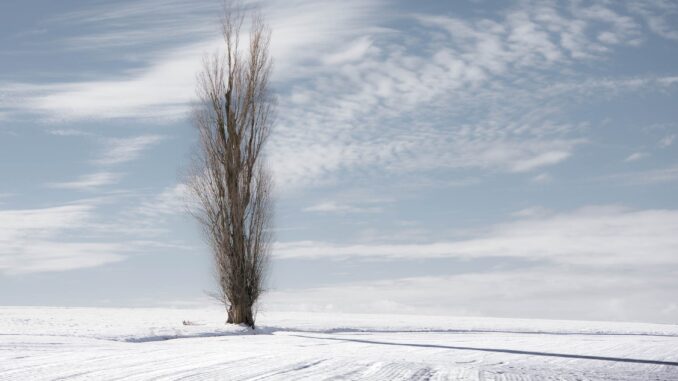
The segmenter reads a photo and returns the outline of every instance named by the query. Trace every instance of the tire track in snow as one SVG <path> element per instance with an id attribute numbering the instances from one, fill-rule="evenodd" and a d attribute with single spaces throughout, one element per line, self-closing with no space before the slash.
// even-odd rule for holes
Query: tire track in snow
<path id="1" fill-rule="evenodd" d="M 431 344 L 402 343 L 357 339 L 319 337 L 301 335 L 291 334 L 288 336 L 292 336 L 323 340 L 330 340 L 345 341 L 368 344 L 373 344 L 397 346 L 405 346 L 425 348 L 432 348 L 489 352 L 548 357 L 554 357 L 576 359 L 621 362 L 670 366 L 678 367 L 678 362 L 670 361 L 614 357 L 585 355 L 558 353 L 529 351 L 497 348 L 484 348 L 476 347 L 454 346 Z"/>

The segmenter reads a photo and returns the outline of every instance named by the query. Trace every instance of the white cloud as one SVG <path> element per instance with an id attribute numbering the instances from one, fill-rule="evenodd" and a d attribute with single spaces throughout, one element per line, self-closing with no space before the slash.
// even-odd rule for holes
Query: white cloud
<path id="1" fill-rule="evenodd" d="M 118 164 L 134 160 L 138 158 L 142 151 L 156 144 L 166 138 L 158 135 L 143 135 L 129 138 L 110 138 L 105 140 L 105 149 L 102 157 L 95 161 L 97 164 L 108 165 Z"/>
<path id="2" fill-rule="evenodd" d="M 603 179 L 606 181 L 612 180 L 617 181 L 630 185 L 646 185 L 668 183 L 678 181 L 678 166 L 673 166 L 671 167 L 642 171 L 624 173 L 608 176 Z"/>
<path id="3" fill-rule="evenodd" d="M 190 197 L 188 185 L 180 183 L 164 189 L 157 195 L 143 202 L 131 211 L 137 218 L 144 217 L 157 217 L 161 215 L 181 214 L 186 212 Z"/>
<path id="4" fill-rule="evenodd" d="M 81 119 L 149 118 L 160 120 L 186 118 L 189 104 L 193 97 L 194 79 L 204 50 L 199 47 L 192 47 L 187 49 L 182 49 L 180 53 L 170 53 L 158 58 L 158 63 L 140 72 L 136 71 L 124 75 L 118 79 L 52 85 L 52 90 L 41 95 L 26 99 L 26 107 L 44 113 L 54 120 L 67 121 Z"/>
<path id="5" fill-rule="evenodd" d="M 671 134 L 666 136 L 659 141 L 659 146 L 662 148 L 666 148 L 671 146 L 674 142 L 677 136 L 676 134 Z"/>
<path id="6" fill-rule="evenodd" d="M 49 134 L 57 136 L 89 136 L 92 134 L 87 132 L 79 130 L 73 129 L 53 129 L 48 131 Z"/>
<path id="7" fill-rule="evenodd" d="M 58 271 L 98 266 L 122 260 L 125 249 L 121 244 L 105 242 L 74 242 L 63 239 L 65 234 L 78 230 L 82 232 L 92 220 L 94 205 L 85 202 L 81 203 L 41 209 L 17 210 L 0 210 L 0 272 L 12 274 L 34 272 Z"/>
<path id="8" fill-rule="evenodd" d="M 549 183 L 553 181 L 553 176 L 547 173 L 541 173 L 531 178 L 531 182 L 539 184 L 545 184 Z"/>
<path id="9" fill-rule="evenodd" d="M 381 0 L 347 0 L 340 3 L 329 0 L 297 0 L 291 1 L 271 0 L 261 2 L 263 12 L 270 23 L 272 31 L 272 55 L 275 61 L 275 75 L 278 80 L 309 78 L 320 68 L 314 66 L 314 62 L 322 61 L 328 57 L 342 58 L 345 62 L 355 58 L 368 48 L 369 42 L 368 36 L 379 27 L 374 25 L 385 18 L 383 8 L 389 5 Z M 347 46 L 344 41 L 352 41 Z"/>
<path id="10" fill-rule="evenodd" d="M 305 136 L 276 136 L 271 142 L 271 161 L 277 182 L 286 188 L 303 185 L 316 185 L 328 181 L 339 172 L 381 168 L 381 172 L 417 173 L 423 171 L 439 169 L 484 169 L 518 173 L 531 171 L 560 163 L 568 158 L 577 146 L 584 144 L 582 139 L 559 137 L 559 132 L 554 132 L 550 138 L 536 138 L 529 136 L 508 138 L 514 125 L 505 126 L 507 132 L 498 132 L 501 128 L 491 125 L 465 125 L 434 129 L 421 126 L 416 129 L 397 128 L 356 132 L 356 136 L 348 136 L 340 131 L 305 131 Z"/>
<path id="11" fill-rule="evenodd" d="M 370 37 L 361 37 L 348 44 L 344 49 L 326 56 L 323 59 L 323 63 L 327 65 L 338 65 L 359 60 L 365 55 L 372 44 Z"/>
<path id="12" fill-rule="evenodd" d="M 91 190 L 89 189 L 99 188 L 103 186 L 117 183 L 123 175 L 118 173 L 104 172 L 100 172 L 82 176 L 76 180 L 68 182 L 60 182 L 47 184 L 48 187 L 60 189 Z"/>
<path id="13" fill-rule="evenodd" d="M 563 95 L 571 93 L 581 96 L 581 99 L 588 99 L 587 96 L 598 95 L 607 98 L 613 97 L 625 92 L 655 91 L 658 89 L 662 91 L 667 91 L 673 89 L 678 83 L 673 76 L 642 76 L 644 77 L 613 78 L 590 78 L 584 81 L 560 82 L 549 84 L 540 93 L 541 96 L 552 96 Z"/>
<path id="14" fill-rule="evenodd" d="M 125 258 L 121 253 L 128 249 L 116 243 L 102 243 L 37 241 L 28 243 L 23 247 L 2 247 L 2 253 L 0 253 L 0 271 L 10 274 L 19 274 L 45 272 L 65 271 L 77 269 L 96 267 L 120 261 Z"/>
<path id="15" fill-rule="evenodd" d="M 328 213 L 336 213 L 340 214 L 353 213 L 377 213 L 381 211 L 381 208 L 373 206 L 359 206 L 340 203 L 333 201 L 326 201 L 328 202 L 323 202 L 312 205 L 303 209 L 303 211 L 307 212 Z"/>
<path id="16" fill-rule="evenodd" d="M 68 226 L 78 226 L 86 222 L 93 208 L 90 204 L 83 203 L 42 209 L 16 210 L 6 210 L 0 211 L 0 233 L 3 240 L 7 241 L 13 238 L 20 238 L 22 234 L 21 230 L 26 229 L 38 231 L 42 229 L 53 229 Z"/>
<path id="17" fill-rule="evenodd" d="M 184 186 L 180 184 L 169 188 L 154 197 L 140 199 L 138 206 L 133 207 L 116 205 L 120 200 L 113 196 L 84 200 L 62 205 L 38 209 L 0 210 L 0 274 L 17 274 L 43 272 L 54 272 L 101 266 L 125 260 L 130 255 L 161 249 L 181 250 L 194 249 L 178 239 L 168 236 L 166 216 L 184 212 L 178 200 L 183 192 Z M 113 203 L 121 211 L 102 214 L 100 210 L 105 203 Z M 125 198 L 135 197 L 126 193 Z"/>
<path id="18" fill-rule="evenodd" d="M 623 161 L 628 162 L 632 162 L 640 160 L 649 156 L 647 153 L 641 152 L 636 152 L 631 154 Z"/>
<path id="19" fill-rule="evenodd" d="M 62 26 L 89 30 L 87 34 L 70 35 L 69 30 L 60 41 L 61 45 L 72 50 L 97 49 L 104 53 L 108 50 L 119 52 L 121 48 L 133 46 L 155 46 L 167 44 L 169 40 L 175 43 L 207 37 L 218 29 L 218 20 L 214 15 L 220 11 L 220 3 L 210 2 L 179 0 L 141 0 L 114 4 L 105 3 L 95 4 L 50 18 L 47 22 L 54 28 Z"/>
<path id="20" fill-rule="evenodd" d="M 673 40 L 678 40 L 678 31 L 675 27 L 675 17 L 678 16 L 678 6 L 675 2 L 663 0 L 633 0 L 626 3 L 630 10 L 641 15 L 644 18 L 647 25 L 651 31 L 665 38 Z"/>
<path id="21" fill-rule="evenodd" d="M 538 153 L 534 156 L 527 158 L 515 161 L 511 166 L 512 171 L 519 172 L 526 172 L 538 168 L 559 163 L 567 158 L 572 154 L 568 151 L 550 151 Z"/>
<path id="22" fill-rule="evenodd" d="M 634 210 L 618 207 L 589 207 L 570 212 L 520 220 L 495 226 L 483 234 L 462 240 L 421 244 L 396 244 L 342 245 L 308 241 L 279 243 L 275 245 L 274 255 L 279 258 L 307 258 L 324 259 L 357 257 L 362 258 L 418 259 L 429 258 L 459 258 L 512 257 L 530 260 L 546 260 L 556 263 L 573 265 L 614 266 L 626 265 L 639 266 L 665 264 L 678 265 L 678 258 L 675 254 L 678 249 L 678 237 L 675 232 L 678 227 L 678 210 Z"/>
<path id="23" fill-rule="evenodd" d="M 111 236 L 127 240 L 130 250 L 135 252 L 146 251 L 160 247 L 175 250 L 197 249 L 190 242 L 186 242 L 184 238 L 177 238 L 175 229 L 180 226 L 184 234 L 198 233 L 199 229 L 190 229 L 186 232 L 185 226 L 195 226 L 188 212 L 191 205 L 191 199 L 188 188 L 185 184 L 180 183 L 169 186 L 157 191 L 139 193 L 135 192 L 126 192 L 121 194 L 115 202 L 120 204 L 117 212 L 99 216 L 97 223 L 88 225 L 88 231 L 96 235 L 100 239 Z M 124 204 L 119 201 L 125 200 Z M 188 221 L 189 225 L 183 223 Z"/>
<path id="24" fill-rule="evenodd" d="M 541 217 L 542 218 L 547 216 L 553 214 L 553 211 L 547 208 L 539 206 L 531 207 L 521 209 L 511 214 L 516 217 L 527 218 Z"/>
<path id="25" fill-rule="evenodd" d="M 660 323 L 674 323 L 678 317 L 678 310 L 671 308 L 675 298 L 672 292 L 678 287 L 678 278 L 670 271 L 661 271 L 642 273 L 633 271 L 619 272 L 574 268 L 544 266 L 511 271 L 492 271 L 468 273 L 447 276 L 406 278 L 378 281 L 344 283 L 313 288 L 275 290 L 264 296 L 264 305 L 271 310 L 346 312 L 360 313 L 441 314 L 452 316 L 477 316 L 618 321 L 652 321 Z"/>

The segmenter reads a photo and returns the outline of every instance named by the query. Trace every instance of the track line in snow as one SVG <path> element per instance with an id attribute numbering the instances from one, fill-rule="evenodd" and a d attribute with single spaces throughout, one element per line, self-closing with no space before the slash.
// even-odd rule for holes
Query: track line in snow
<path id="1" fill-rule="evenodd" d="M 678 334 L 666 333 L 630 333 L 594 332 L 578 332 L 574 331 L 570 332 L 538 331 L 520 330 L 480 330 L 450 329 L 416 329 L 398 330 L 394 329 L 346 328 L 318 329 L 305 329 L 278 327 L 267 327 L 266 332 L 258 333 L 254 334 L 273 334 L 281 332 L 320 333 L 324 334 L 361 333 L 371 334 L 376 333 L 420 333 L 471 334 L 477 333 L 482 334 L 488 333 L 511 334 L 542 335 L 573 336 L 632 336 L 655 337 L 674 337 L 678 338 Z"/>
<path id="2" fill-rule="evenodd" d="M 370 344 L 397 346 L 417 347 L 422 348 L 432 348 L 476 351 L 502 353 L 525 355 L 553 357 L 590 360 L 620 362 L 657 365 L 674 366 L 678 367 L 678 362 L 643 359 L 626 358 L 586 355 L 545 352 L 530 351 L 495 348 L 483 348 L 475 347 L 453 346 L 434 344 L 400 343 L 381 341 L 358 339 L 354 339 L 330 337 L 319 337 L 293 334 L 289 334 L 289 336 L 322 340 L 329 340 Z"/>

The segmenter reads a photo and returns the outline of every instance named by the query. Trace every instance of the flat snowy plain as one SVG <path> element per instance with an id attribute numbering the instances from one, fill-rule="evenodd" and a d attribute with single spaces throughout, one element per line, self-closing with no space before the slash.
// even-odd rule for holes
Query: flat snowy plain
<path id="1" fill-rule="evenodd" d="M 0 307 L 0 380 L 212 380 L 263 379 L 472 380 L 678 380 L 678 325 L 626 323 L 446 317 L 436 316 L 325 314 L 318 313 L 265 313 L 258 317 L 259 328 L 254 333 L 242 327 L 228 327 L 223 324 L 223 311 L 216 309 L 142 309 L 100 308 Z M 195 325 L 182 325 L 183 320 L 190 320 Z"/>

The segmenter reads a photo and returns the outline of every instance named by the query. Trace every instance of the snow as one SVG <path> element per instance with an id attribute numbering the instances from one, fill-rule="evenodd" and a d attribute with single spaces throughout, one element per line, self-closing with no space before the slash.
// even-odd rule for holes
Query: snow
<path id="1" fill-rule="evenodd" d="M 244 327 L 224 325 L 224 312 L 218 309 L 161 309 L 0 307 L 0 380 L 120 380 L 289 379 L 467 380 L 678 380 L 678 326 L 640 323 L 597 322 L 398 315 L 372 315 L 268 312 L 257 317 L 259 326 L 254 332 Z"/>

